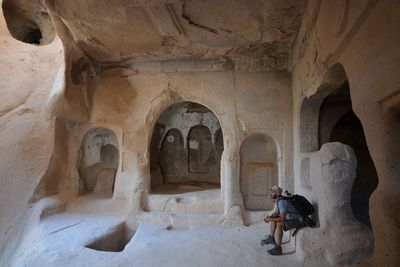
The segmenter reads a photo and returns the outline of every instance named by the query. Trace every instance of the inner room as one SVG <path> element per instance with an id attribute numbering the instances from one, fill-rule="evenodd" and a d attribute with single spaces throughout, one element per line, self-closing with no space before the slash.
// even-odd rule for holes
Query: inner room
<path id="1" fill-rule="evenodd" d="M 153 133 L 150 146 L 150 164 L 151 186 L 151 193 L 156 194 L 174 194 L 213 189 L 220 189 L 221 156 L 224 149 L 222 132 L 220 123 L 214 113 L 203 105 L 192 102 L 181 102 L 172 105 L 163 111 L 160 115 L 154 127 Z"/>

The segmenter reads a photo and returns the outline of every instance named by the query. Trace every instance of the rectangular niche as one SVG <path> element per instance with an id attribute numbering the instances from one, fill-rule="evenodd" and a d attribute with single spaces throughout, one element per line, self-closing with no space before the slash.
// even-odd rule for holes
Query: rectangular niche
<path id="1" fill-rule="evenodd" d="M 125 248 L 132 238 L 135 232 L 127 227 L 125 223 L 122 223 L 109 231 L 109 232 L 97 238 L 92 242 L 86 245 L 85 247 L 91 249 L 99 251 L 114 252 L 122 252 Z"/>

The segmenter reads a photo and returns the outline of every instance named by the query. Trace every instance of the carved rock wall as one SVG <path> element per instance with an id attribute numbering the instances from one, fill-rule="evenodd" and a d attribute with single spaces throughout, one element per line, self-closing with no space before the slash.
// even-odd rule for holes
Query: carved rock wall
<path id="1" fill-rule="evenodd" d="M 15 247 L 24 235 L 23 229 L 27 222 L 28 215 L 30 211 L 29 201 L 35 188 L 46 171 L 53 148 L 55 117 L 57 113 L 56 106 L 62 107 L 62 94 L 65 84 L 63 79 L 65 67 L 62 44 L 57 37 L 50 45 L 39 47 L 17 41 L 10 36 L 4 17 L 0 16 L 0 52 L 1 78 L 0 91 L 1 95 L 0 112 L 0 175 L 1 179 L 0 194 L 0 252 L 0 265 L 5 265 L 1 262 L 8 260 L 9 253 L 14 251 Z"/>
<path id="2" fill-rule="evenodd" d="M 400 262 L 399 254 L 390 252 L 400 250 L 399 210 L 397 204 L 400 196 L 398 190 L 392 190 L 399 187 L 399 163 L 400 149 L 394 138 L 400 134 L 398 114 L 399 92 L 399 82 L 398 78 L 400 53 L 396 47 L 400 40 L 396 27 L 399 23 L 400 4 L 392 1 L 343 1 L 339 4 L 329 1 L 316 1 L 309 2 L 294 49 L 293 59 L 294 65 L 293 73 L 294 143 L 294 166 L 296 190 L 311 197 L 318 192 L 307 180 L 313 175 L 307 165 L 309 155 L 301 147 L 310 148 L 309 144 L 303 147 L 302 132 L 301 105 L 306 98 L 322 92 L 333 84 L 348 79 L 353 110 L 361 121 L 366 137 L 367 144 L 378 173 L 379 185 L 370 198 L 370 212 L 375 241 L 373 256 L 369 262 L 370 266 L 397 266 Z M 338 63 L 343 67 L 345 77 L 336 77 Z M 308 138 L 316 137 L 315 133 Z"/>

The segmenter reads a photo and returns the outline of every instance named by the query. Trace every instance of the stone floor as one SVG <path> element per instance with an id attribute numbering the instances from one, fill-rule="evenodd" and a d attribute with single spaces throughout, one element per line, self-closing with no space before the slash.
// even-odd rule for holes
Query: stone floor
<path id="1" fill-rule="evenodd" d="M 268 247 L 259 245 L 266 231 L 266 225 L 261 223 L 248 226 L 229 227 L 215 226 L 209 226 L 194 228 L 178 228 L 164 224 L 150 223 L 141 223 L 128 243 L 120 248 L 121 252 L 100 251 L 98 247 L 112 245 L 112 235 L 118 227 L 125 224 L 124 218 L 110 213 L 100 213 L 95 210 L 91 213 L 86 212 L 90 202 L 97 202 L 98 206 L 107 204 L 107 201 L 89 196 L 70 204 L 64 212 L 43 217 L 37 225 L 32 227 L 17 251 L 11 266 L 47 266 L 139 266 L 143 267 L 148 266 L 240 266 L 289 266 L 294 267 L 303 265 L 294 253 L 294 239 L 283 245 L 284 256 L 271 256 L 267 254 Z M 96 249 L 87 248 L 96 241 Z M 101 237 L 107 237 L 102 242 Z M 288 241 L 288 235 L 284 238 Z"/>

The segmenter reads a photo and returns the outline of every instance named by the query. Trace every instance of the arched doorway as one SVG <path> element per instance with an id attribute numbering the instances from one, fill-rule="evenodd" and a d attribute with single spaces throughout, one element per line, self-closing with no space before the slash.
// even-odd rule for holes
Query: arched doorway
<path id="1" fill-rule="evenodd" d="M 87 133 L 83 139 L 79 152 L 77 165 L 79 176 L 79 195 L 91 193 L 97 193 L 111 196 L 114 189 L 115 176 L 119 165 L 119 155 L 117 138 L 113 131 L 105 128 L 94 128 Z"/>
<path id="2" fill-rule="evenodd" d="M 269 198 L 268 189 L 278 184 L 277 146 L 274 140 L 268 136 L 261 134 L 254 134 L 247 138 L 243 143 L 240 150 L 240 179 L 241 191 L 245 207 L 247 210 L 256 211 L 261 211 L 268 210 L 273 208 L 272 200 Z"/>
<path id="3" fill-rule="evenodd" d="M 217 118 L 209 109 L 199 104 L 191 102 L 183 102 L 172 105 L 162 112 L 156 123 L 153 133 L 150 146 L 150 163 L 151 189 L 152 193 L 179 193 L 203 190 L 213 188 L 220 188 L 220 162 L 223 149 L 223 144 L 221 127 Z"/>

